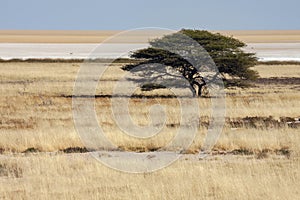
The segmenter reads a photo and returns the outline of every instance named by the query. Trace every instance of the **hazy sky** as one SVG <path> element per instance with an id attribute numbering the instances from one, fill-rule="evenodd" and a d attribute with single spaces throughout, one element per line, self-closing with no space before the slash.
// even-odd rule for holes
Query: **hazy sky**
<path id="1" fill-rule="evenodd" d="M 94 30 L 109 29 L 120 30 L 144 27 L 158 27 L 174 29 L 187 28 L 199 28 L 212 30 L 245 29 L 300 29 L 300 0 L 193 0 L 111 0 L 107 1 L 103 0 L 1 0 L 0 15 L 0 29 L 33 29 Z"/>

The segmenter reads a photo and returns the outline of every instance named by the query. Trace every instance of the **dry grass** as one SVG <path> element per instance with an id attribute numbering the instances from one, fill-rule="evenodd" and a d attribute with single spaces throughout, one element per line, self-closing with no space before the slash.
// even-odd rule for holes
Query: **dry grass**
<path id="1" fill-rule="evenodd" d="M 256 199 L 260 200 L 271 199 L 297 199 L 299 195 L 300 163 L 300 159 L 289 159 L 267 158 L 262 160 L 254 159 L 250 156 L 236 156 L 232 157 L 228 156 L 216 157 L 202 161 L 190 159 L 188 155 L 183 156 L 183 158 L 170 166 L 157 172 L 149 174 L 133 174 L 123 173 L 106 167 L 87 155 L 80 155 L 76 154 L 62 155 L 53 155 L 55 156 L 43 155 L 32 155 L 25 157 L 13 157 L 1 159 L 1 162 L 7 163 L 22 170 L 22 174 L 16 178 L 14 173 L 5 174 L 0 177 L 0 199 L 7 199 L 115 199 Z"/>
<path id="2" fill-rule="evenodd" d="M 300 140 L 299 128 L 290 128 L 283 119 L 300 117 L 300 87 L 291 80 L 284 83 L 259 83 L 254 87 L 243 89 L 232 88 L 226 90 L 226 123 L 222 134 L 212 153 L 217 155 L 201 161 L 194 159 L 198 156 L 187 155 L 169 167 L 154 173 L 141 175 L 127 174 L 112 170 L 100 164 L 86 154 L 43 153 L 62 150 L 66 153 L 73 152 L 84 152 L 83 145 L 74 127 L 72 112 L 72 99 L 67 97 L 72 96 L 73 86 L 80 63 L 10 63 L 0 63 L 1 85 L 0 108 L 1 115 L 0 122 L 0 199 L 36 199 L 71 198 L 80 199 L 85 198 L 106 199 L 296 199 L 299 195 L 299 183 L 300 149 L 298 144 Z M 117 80 L 126 73 L 120 69 L 120 64 L 115 64 L 105 72 L 96 93 L 104 96 L 97 99 L 95 104 L 98 120 L 107 137 L 122 149 L 133 151 L 151 151 L 165 146 L 174 136 L 180 124 L 180 107 L 176 98 L 134 98 L 129 100 L 129 108 L 132 119 L 141 126 L 149 124 L 149 107 L 158 103 L 166 108 L 166 125 L 159 134 L 146 140 L 133 138 L 123 133 L 117 126 L 111 110 L 111 99 L 105 96 L 111 94 Z M 196 153 L 201 148 L 209 121 L 211 100 L 207 98 L 198 99 L 201 114 L 199 132 L 187 153 Z M 296 65 L 278 66 L 260 65 L 255 67 L 263 78 L 278 77 L 300 77 L 299 69 Z M 155 95 L 170 94 L 165 90 L 156 90 Z"/>
<path id="3" fill-rule="evenodd" d="M 265 65 L 261 64 L 254 67 L 255 70 L 259 71 L 260 76 L 264 78 L 279 77 L 300 77 L 300 65 Z"/>
<path id="4" fill-rule="evenodd" d="M 0 97 L 1 120 L 0 129 L 2 136 L 0 147 L 8 151 L 21 152 L 32 147 L 45 151 L 55 151 L 74 146 L 83 146 L 74 128 L 72 116 L 72 98 L 64 98 L 59 96 L 71 96 L 74 82 L 80 63 L 0 63 L 2 92 L 5 96 Z M 111 98 L 96 98 L 96 109 L 99 123 L 107 135 L 117 146 L 127 149 L 141 148 L 150 149 L 162 147 L 173 138 L 180 124 L 180 107 L 176 98 L 131 99 L 129 106 L 131 117 L 137 124 L 144 126 L 149 124 L 149 110 L 151 106 L 158 103 L 166 108 L 167 117 L 166 126 L 161 133 L 147 140 L 135 139 L 124 134 L 117 126 L 111 110 Z M 227 121 L 238 121 L 246 117 L 267 117 L 271 116 L 278 121 L 282 117 L 299 117 L 300 109 L 299 104 L 300 92 L 295 92 L 294 85 L 259 85 L 255 87 L 244 89 L 227 89 L 226 114 Z M 118 65 L 114 65 L 104 73 L 96 94 L 107 95 L 111 94 L 116 80 L 125 74 Z M 210 107 L 211 103 L 210 99 L 199 99 L 201 125 L 197 138 L 194 142 L 194 148 L 199 148 L 205 135 L 211 112 Z M 272 76 L 267 68 L 272 68 L 272 73 L 279 77 L 289 72 L 296 76 L 298 72 L 297 66 L 260 66 L 255 67 L 260 73 L 263 78 Z M 233 135 L 226 140 L 231 140 L 230 150 L 232 146 L 243 147 L 239 143 L 243 144 L 253 139 L 253 134 L 243 134 L 244 142 L 238 141 L 231 128 L 236 128 L 227 123 L 224 132 L 224 136 Z M 260 132 L 257 138 L 269 144 L 269 137 L 270 127 L 258 131 L 252 127 L 238 127 L 240 132 Z M 272 133 L 276 139 L 275 132 L 292 132 L 296 130 L 283 127 Z M 298 140 L 297 134 L 290 138 L 291 144 Z M 166 94 L 165 90 L 157 90 L 156 94 Z M 274 146 L 278 147 L 278 141 Z M 250 149 L 253 145 L 247 145 Z M 224 143 L 221 138 L 220 143 Z"/>

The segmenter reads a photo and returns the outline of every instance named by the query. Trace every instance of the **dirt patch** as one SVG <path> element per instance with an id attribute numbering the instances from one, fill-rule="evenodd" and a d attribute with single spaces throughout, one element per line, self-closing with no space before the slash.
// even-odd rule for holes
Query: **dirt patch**
<path id="1" fill-rule="evenodd" d="M 23 170 L 15 163 L 5 163 L 1 164 L 0 162 L 0 177 L 8 177 L 21 178 L 23 175 Z"/>
<path id="2" fill-rule="evenodd" d="M 152 152 L 156 151 L 160 149 L 160 147 L 143 147 L 139 146 L 135 147 L 129 147 L 121 146 L 118 148 L 122 151 L 137 152 L 137 153 L 146 152 Z"/>

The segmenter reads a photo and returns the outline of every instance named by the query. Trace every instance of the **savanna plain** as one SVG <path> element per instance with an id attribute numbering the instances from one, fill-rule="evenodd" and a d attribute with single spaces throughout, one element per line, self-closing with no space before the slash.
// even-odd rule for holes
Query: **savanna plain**
<path id="1" fill-rule="evenodd" d="M 190 148 L 182 153 L 182 157 L 170 166 L 153 173 L 131 174 L 117 171 L 107 167 L 95 160 L 88 152 L 75 129 L 72 112 L 72 98 L 74 82 L 81 63 L 75 62 L 25 62 L 0 62 L 1 92 L 0 108 L 1 112 L 0 135 L 0 199 L 181 199 L 297 199 L 299 195 L 299 120 L 300 74 L 299 65 L 292 64 L 260 65 L 255 66 L 261 77 L 249 87 L 243 89 L 234 87 L 226 89 L 226 115 L 224 128 L 221 136 L 210 155 L 204 159 L 199 159 L 198 155 L 211 120 L 211 98 L 199 98 L 200 119 L 190 119 L 199 121 L 199 130 Z M 116 124 L 111 108 L 112 102 L 111 94 L 116 83 L 125 73 L 119 68 L 126 63 L 119 62 L 111 65 L 105 73 L 98 85 L 95 106 L 99 124 L 105 132 L 107 138 L 115 144 L 116 148 L 108 150 L 138 152 L 177 151 L 176 146 L 166 147 L 180 126 L 180 109 L 184 109 L 168 90 L 156 90 L 150 93 L 138 91 L 138 98 L 128 98 L 131 119 L 141 126 L 149 124 L 149 108 L 154 104 L 165 106 L 167 115 L 165 127 L 160 133 L 148 139 L 136 139 L 124 134 Z M 49 31 L 0 31 L 0 42 L 94 43 L 101 41 L 119 31 L 81 32 Z M 222 33 L 234 36 L 246 42 L 286 42 L 290 43 L 299 42 L 299 31 L 230 31 Z M 140 41 L 147 42 L 141 32 Z M 94 150 L 100 150 L 105 147 L 98 145 Z"/>
<path id="2" fill-rule="evenodd" d="M 203 159 L 198 158 L 199 149 L 201 149 L 211 118 L 211 98 L 198 98 L 200 114 L 199 121 L 199 130 L 189 149 L 184 152 L 181 158 L 169 166 L 153 173 L 133 174 L 121 172 L 110 168 L 95 160 L 88 152 L 75 129 L 72 112 L 72 98 L 74 82 L 81 63 L 77 62 L 0 62 L 1 92 L 0 101 L 1 119 L 0 123 L 0 199 L 200 199 L 298 199 L 300 195 L 300 140 L 299 127 L 300 108 L 299 104 L 300 94 L 300 64 L 284 64 L 270 65 L 260 64 L 255 67 L 261 77 L 249 87 L 241 88 L 231 87 L 226 89 L 226 114 L 224 127 L 220 137 L 209 156 Z M 126 73 L 119 68 L 126 63 L 119 62 L 111 64 L 102 77 L 96 90 L 95 107 L 99 123 L 106 135 L 117 147 L 114 151 L 148 152 L 153 151 L 177 151 L 176 147 L 169 148 L 165 145 L 171 141 L 180 125 L 180 106 L 177 99 L 172 97 L 170 91 L 162 89 L 151 92 L 135 91 L 140 94 L 135 98 L 128 98 L 130 115 L 133 121 L 142 126 L 149 124 L 149 106 L 158 103 L 166 108 L 166 125 L 159 134 L 147 139 L 134 138 L 125 134 L 118 128 L 111 110 L 111 96 L 115 83 Z M 101 145 L 94 149 L 101 150 Z"/>

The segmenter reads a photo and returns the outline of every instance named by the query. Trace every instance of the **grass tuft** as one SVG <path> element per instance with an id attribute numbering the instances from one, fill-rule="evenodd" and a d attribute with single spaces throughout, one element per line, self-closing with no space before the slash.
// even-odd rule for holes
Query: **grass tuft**
<path id="1" fill-rule="evenodd" d="M 42 152 L 37 148 L 31 147 L 29 148 L 28 148 L 24 151 L 21 153 L 35 153 Z"/>
<path id="2" fill-rule="evenodd" d="M 71 147 L 61 150 L 65 153 L 86 153 L 90 151 L 86 148 L 84 147 L 83 147 Z"/>

